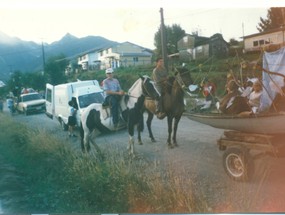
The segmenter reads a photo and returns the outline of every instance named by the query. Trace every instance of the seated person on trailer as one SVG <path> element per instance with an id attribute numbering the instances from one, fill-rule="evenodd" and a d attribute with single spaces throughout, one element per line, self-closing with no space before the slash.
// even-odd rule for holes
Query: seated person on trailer
<path id="1" fill-rule="evenodd" d="M 252 87 L 253 89 L 254 90 L 250 93 L 248 103 L 249 104 L 251 108 L 253 113 L 259 112 L 258 111 L 258 109 L 260 105 L 260 100 L 262 93 L 262 85 L 260 81 L 258 80 L 254 82 Z"/>
<path id="2" fill-rule="evenodd" d="M 215 101 L 215 99 L 216 85 L 207 78 L 206 78 L 202 81 L 201 85 L 203 96 L 205 97 L 205 101 L 203 107 L 202 105 L 201 110 L 209 109 L 211 106 Z"/>
<path id="3" fill-rule="evenodd" d="M 248 79 L 246 83 L 245 83 L 243 88 L 242 91 L 241 96 L 248 98 L 249 98 L 250 93 L 253 91 L 253 83 L 254 81 L 250 79 Z"/>

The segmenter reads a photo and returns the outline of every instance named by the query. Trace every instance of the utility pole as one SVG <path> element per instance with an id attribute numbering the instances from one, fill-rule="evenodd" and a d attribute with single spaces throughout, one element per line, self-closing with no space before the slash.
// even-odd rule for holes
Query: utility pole
<path id="1" fill-rule="evenodd" d="M 163 8 L 160 8 L 161 18 L 161 37 L 162 53 L 164 62 L 164 66 L 167 72 L 168 72 L 168 56 L 167 51 L 166 40 L 165 27 L 164 23 Z"/>
<path id="2" fill-rule="evenodd" d="M 43 64 L 43 75 L 45 72 L 45 54 L 43 42 L 42 40 L 42 50 Z"/>
<path id="3" fill-rule="evenodd" d="M 244 34 L 244 22 L 242 22 L 242 27 L 243 41 L 243 50 L 245 47 Z"/>

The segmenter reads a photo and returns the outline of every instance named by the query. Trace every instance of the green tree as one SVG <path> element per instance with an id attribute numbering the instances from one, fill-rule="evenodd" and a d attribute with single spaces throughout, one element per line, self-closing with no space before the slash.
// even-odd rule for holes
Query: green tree
<path id="1" fill-rule="evenodd" d="M 184 35 L 185 37 L 185 30 L 183 30 L 178 24 L 174 24 L 171 26 L 165 26 L 166 42 L 167 50 L 167 54 L 173 54 L 178 52 L 177 43 Z M 154 45 L 156 48 L 156 53 L 158 56 L 162 56 L 162 52 L 161 33 L 161 26 L 155 34 L 154 39 Z"/>
<path id="2" fill-rule="evenodd" d="M 26 73 L 25 76 L 26 77 L 25 80 L 28 80 L 28 85 L 26 86 L 29 86 L 36 90 L 44 90 L 45 88 L 46 81 L 46 77 L 41 73 L 43 72 L 35 72 L 31 73 Z"/>
<path id="3" fill-rule="evenodd" d="M 45 72 L 47 77 L 47 81 L 51 84 L 55 85 L 59 84 L 64 83 L 68 80 L 67 79 L 65 75 L 65 70 L 68 64 L 68 62 L 64 55 L 62 53 L 61 55 L 50 57 L 47 62 L 45 68 Z"/>
<path id="4" fill-rule="evenodd" d="M 258 23 L 257 30 L 260 32 L 268 31 L 269 30 L 276 29 L 281 27 L 285 27 L 285 8 L 283 7 L 272 7 L 268 9 L 267 18 L 264 18 L 260 17 L 260 23 Z"/>
<path id="5" fill-rule="evenodd" d="M 229 42 L 229 43 L 231 46 L 235 46 L 239 45 L 240 42 L 233 38 L 231 38 Z"/>

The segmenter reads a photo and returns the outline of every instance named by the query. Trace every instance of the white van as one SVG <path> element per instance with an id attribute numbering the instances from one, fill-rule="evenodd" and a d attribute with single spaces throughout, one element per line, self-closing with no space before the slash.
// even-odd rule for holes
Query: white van
<path id="1" fill-rule="evenodd" d="M 69 83 L 57 85 L 46 84 L 46 90 L 45 94 L 46 104 L 46 115 L 52 118 L 56 118 L 59 122 L 64 130 L 68 130 L 68 125 L 67 125 L 69 113 L 69 107 L 68 102 L 71 100 L 75 101 L 77 108 L 77 126 L 80 126 L 80 120 L 81 114 L 87 106 L 88 107 L 91 103 L 97 103 L 100 107 L 104 101 L 103 91 L 100 86 L 97 80 L 87 80 L 85 81 L 80 81 Z"/>

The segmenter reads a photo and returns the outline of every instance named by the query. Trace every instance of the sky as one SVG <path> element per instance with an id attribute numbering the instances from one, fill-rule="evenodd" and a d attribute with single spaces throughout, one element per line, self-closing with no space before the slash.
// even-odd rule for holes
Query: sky
<path id="1" fill-rule="evenodd" d="M 176 23 L 189 34 L 197 31 L 200 36 L 209 37 L 216 33 L 221 33 L 227 42 L 232 38 L 240 41 L 242 36 L 258 33 L 256 27 L 260 21 L 260 17 L 266 18 L 268 8 L 275 6 L 285 6 L 285 0 L 279 0 L 277 5 L 271 3 L 275 1 L 261 0 L 241 0 L 237 1 L 227 0 L 145 0 L 60 0 L 10 0 L 0 2 L 0 31 L 10 36 L 19 38 L 23 40 L 28 41 L 51 43 L 60 40 L 67 32 L 79 38 L 91 35 L 94 36 L 101 36 L 113 41 L 122 42 L 128 41 L 141 46 L 152 49 L 154 48 L 154 35 L 158 31 L 161 21 L 161 17 L 160 8 L 163 8 L 164 24 L 170 26 Z"/>

